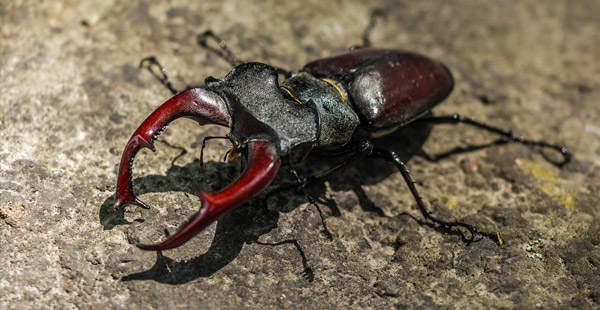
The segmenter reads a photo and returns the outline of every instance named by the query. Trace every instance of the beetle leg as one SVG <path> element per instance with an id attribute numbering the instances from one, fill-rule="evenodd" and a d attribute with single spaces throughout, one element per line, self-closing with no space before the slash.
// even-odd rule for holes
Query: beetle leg
<path id="1" fill-rule="evenodd" d="M 463 123 L 491 132 L 498 134 L 519 143 L 527 145 L 536 146 L 553 149 L 559 152 L 563 157 L 563 161 L 557 164 L 558 166 L 562 166 L 566 164 L 570 161 L 571 156 L 566 147 L 556 144 L 551 144 L 544 141 L 535 141 L 526 139 L 521 136 L 515 134 L 510 130 L 503 129 L 486 124 L 468 117 L 464 117 L 458 114 L 455 114 L 447 116 L 431 117 L 426 117 L 415 120 L 420 122 L 441 123 L 447 123 L 452 124 Z"/>
<path id="2" fill-rule="evenodd" d="M 254 141 L 249 143 L 248 147 L 249 151 L 249 163 L 246 169 L 242 175 L 237 181 L 226 188 L 216 193 L 210 194 L 198 189 L 198 194 L 202 200 L 202 206 L 198 213 L 187 223 L 174 234 L 169 236 L 166 240 L 158 244 L 152 245 L 137 244 L 138 247 L 145 250 L 164 250 L 178 247 L 193 237 L 209 225 L 238 206 L 250 199 L 267 186 L 275 176 L 281 163 L 274 146 L 270 142 L 264 141 Z"/>
<path id="3" fill-rule="evenodd" d="M 334 156 L 350 155 L 341 162 L 321 173 L 317 175 L 304 178 L 300 178 L 296 171 L 292 169 L 291 171 L 296 179 L 296 184 L 290 184 L 277 187 L 267 193 L 263 200 L 262 205 L 265 213 L 269 214 L 267 203 L 268 199 L 276 194 L 287 190 L 296 189 L 300 189 L 310 202 L 317 210 L 320 216 L 323 228 L 323 233 L 328 240 L 333 240 L 333 237 L 327 226 L 326 220 L 324 214 L 316 200 L 308 193 L 307 188 L 311 182 L 322 181 L 340 172 L 344 169 L 371 154 L 373 150 L 373 144 L 369 141 L 364 141 L 350 148 L 344 150 L 333 155 Z"/>
<path id="4" fill-rule="evenodd" d="M 326 220 L 323 212 L 315 199 L 308 193 L 307 186 L 310 180 L 315 180 L 306 178 L 305 179 L 301 179 L 296 171 L 292 168 L 291 172 L 296 179 L 297 187 L 300 188 L 305 196 L 309 201 L 309 203 L 313 205 L 317 210 L 319 214 L 323 228 L 322 232 L 327 239 L 331 241 L 333 240 L 333 236 L 329 230 L 327 226 Z"/>
<path id="5" fill-rule="evenodd" d="M 128 142 L 121 159 L 118 175 L 116 196 L 114 209 L 130 204 L 136 205 L 145 208 L 149 207 L 136 197 L 133 192 L 132 183 L 132 167 L 134 157 L 141 148 L 146 147 L 155 150 L 153 142 L 169 123 L 174 120 L 181 117 L 185 117 L 193 119 L 197 121 L 201 124 L 215 124 L 224 126 L 228 126 L 231 120 L 224 100 L 219 96 L 209 91 L 198 88 L 182 92 L 170 99 L 153 112 L 138 128 Z"/>
<path id="6" fill-rule="evenodd" d="M 146 63 L 148 63 L 146 67 L 148 71 L 166 87 L 170 90 L 173 95 L 175 95 L 180 92 L 176 89 L 174 87 L 170 81 L 163 66 L 159 63 L 155 56 L 151 56 L 142 59 L 139 65 L 139 69 L 142 69 Z M 152 69 L 153 65 L 158 67 L 160 74 L 156 72 Z"/>
<path id="7" fill-rule="evenodd" d="M 335 175 L 340 172 L 344 169 L 354 164 L 360 160 L 368 156 L 372 153 L 373 149 L 373 144 L 369 141 L 362 141 L 353 148 L 352 148 L 347 151 L 340 152 L 337 154 L 341 154 L 350 153 L 352 154 L 347 158 L 341 162 L 323 172 L 316 176 L 310 177 L 316 179 L 326 179 L 330 177 Z"/>
<path id="8" fill-rule="evenodd" d="M 145 67 L 155 78 L 159 80 L 159 82 L 169 89 L 170 92 L 174 95 L 178 94 L 180 91 L 175 88 L 170 81 L 166 73 L 166 69 L 160 64 L 155 56 L 151 56 L 142 59 L 139 65 L 139 69 L 142 69 L 146 63 L 148 63 Z M 202 86 L 193 86 L 188 84 L 185 88 L 186 91 L 193 88 L 204 87 Z M 158 73 L 154 70 L 153 71 L 153 66 L 157 66 L 160 73 Z"/>
<path id="9" fill-rule="evenodd" d="M 235 67 L 243 63 L 235 53 L 227 46 L 226 41 L 217 36 L 212 30 L 207 30 L 197 36 L 197 43 L 201 46 L 211 51 L 227 61 L 231 66 Z M 294 73 L 285 69 L 277 67 L 273 67 L 278 71 L 278 73 L 283 75 L 286 79 L 292 77 Z M 209 38 L 215 41 L 219 47 L 219 49 L 214 48 L 209 46 L 207 42 Z"/>
<path id="10" fill-rule="evenodd" d="M 334 240 L 330 231 L 328 230 L 324 214 L 314 198 L 311 197 L 306 189 L 309 183 L 318 180 L 324 180 L 337 174 L 344 170 L 346 168 L 354 164 L 372 153 L 373 149 L 373 144 L 369 141 L 362 141 L 353 147 L 338 153 L 335 155 L 341 155 L 350 154 L 348 157 L 334 166 L 317 175 L 302 179 L 300 179 L 295 171 L 292 171 L 296 178 L 299 186 L 311 204 L 313 204 L 319 213 L 322 222 L 324 235 L 330 240 Z"/>
<path id="11" fill-rule="evenodd" d="M 162 143 L 171 148 L 176 149 L 181 151 L 179 155 L 175 156 L 171 161 L 171 165 L 174 166 L 174 164 L 178 159 L 187 154 L 187 150 L 183 147 L 173 145 L 168 142 L 169 141 L 163 140 L 158 140 L 158 142 Z"/>
<path id="12" fill-rule="evenodd" d="M 377 17 L 378 18 L 384 17 L 384 11 L 383 11 L 379 9 L 376 9 L 371 12 L 369 23 L 362 35 L 362 44 L 360 45 L 355 45 L 350 47 L 349 50 L 352 51 L 358 49 L 371 47 L 370 38 L 370 34 L 375 25 Z"/>
<path id="13" fill-rule="evenodd" d="M 215 53 L 227 61 L 231 66 L 235 67 L 243 63 L 235 53 L 227 46 L 226 41 L 222 39 L 212 32 L 212 30 L 207 30 L 202 33 L 197 35 L 197 43 L 201 46 Z M 211 39 L 216 42 L 220 49 L 219 50 L 208 45 L 207 40 Z"/>
<path id="14" fill-rule="evenodd" d="M 312 269 L 308 264 L 308 262 L 305 253 L 300 245 L 297 240 L 293 239 L 288 239 L 290 240 L 286 240 L 274 243 L 270 243 L 266 242 L 256 241 L 256 243 L 262 245 L 275 246 L 287 244 L 293 244 L 296 248 L 300 254 L 302 259 L 302 263 L 304 268 L 302 273 L 304 278 L 311 282 L 314 280 L 314 273 Z"/>
<path id="15" fill-rule="evenodd" d="M 317 210 L 319 214 L 323 228 L 322 232 L 325 237 L 329 240 L 333 240 L 333 236 L 329 230 L 326 221 L 325 216 L 321 208 L 317 202 L 308 192 L 306 188 L 310 182 L 317 180 L 317 178 L 308 178 L 300 179 L 297 174 L 293 169 L 292 172 L 296 178 L 297 182 L 295 184 L 291 184 L 279 186 L 273 189 L 266 194 L 262 201 L 261 206 L 264 212 L 268 216 L 272 216 L 272 214 L 268 207 L 268 200 L 273 196 L 282 192 L 290 190 L 301 190 L 305 196 L 309 201 Z"/>
<path id="16" fill-rule="evenodd" d="M 454 155 L 462 153 L 470 153 L 479 150 L 491 147 L 492 146 L 505 144 L 509 142 L 507 139 L 502 138 L 498 138 L 497 140 L 487 143 L 480 144 L 474 145 L 468 145 L 467 147 L 463 147 L 459 146 L 454 148 L 451 150 L 444 152 L 440 154 L 436 154 L 432 156 L 422 150 L 421 149 L 420 155 L 426 160 L 432 162 L 436 162 Z"/>
<path id="17" fill-rule="evenodd" d="M 380 149 L 374 149 L 373 156 L 382 158 L 395 164 L 395 165 L 400 172 L 408 186 L 413 196 L 417 203 L 417 205 L 424 218 L 448 229 L 452 229 L 454 227 L 462 227 L 466 229 L 471 233 L 471 237 L 466 240 L 468 244 L 474 241 L 476 236 L 478 235 L 486 237 L 501 245 L 503 244 L 500 232 L 492 233 L 479 232 L 474 226 L 460 222 L 449 222 L 441 220 L 433 216 L 426 206 L 416 188 L 415 183 L 410 175 L 409 171 L 398 155 L 394 152 Z"/>
<path id="18" fill-rule="evenodd" d="M 298 186 L 309 200 L 310 203 L 313 204 L 319 213 L 323 227 L 323 233 L 329 240 L 333 240 L 333 237 L 327 226 L 324 214 L 314 198 L 309 194 L 306 188 L 308 187 L 309 183 L 318 180 L 324 180 L 337 174 L 344 170 L 346 168 L 354 164 L 372 153 L 373 149 L 373 144 L 369 141 L 363 141 L 348 149 L 343 151 L 342 151 L 332 156 L 350 154 L 348 157 L 334 166 L 317 175 L 302 179 L 300 179 L 297 173 L 292 169 L 292 172 L 296 178 Z"/>

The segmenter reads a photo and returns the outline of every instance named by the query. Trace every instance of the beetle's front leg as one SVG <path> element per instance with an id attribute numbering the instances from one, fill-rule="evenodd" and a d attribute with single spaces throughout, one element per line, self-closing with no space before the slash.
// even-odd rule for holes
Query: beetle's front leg
<path id="1" fill-rule="evenodd" d="M 181 92 L 175 88 L 169 79 L 165 68 L 159 63 L 158 59 L 154 56 L 144 57 L 140 62 L 139 67 L 140 70 L 144 67 L 162 84 L 174 95 L 175 95 Z M 193 86 L 188 84 L 185 88 L 185 90 L 196 88 L 203 86 Z M 153 68 L 157 68 L 158 72 Z"/>
<path id="2" fill-rule="evenodd" d="M 416 188 L 415 183 L 410 174 L 410 172 L 400 158 L 395 152 L 381 149 L 375 149 L 372 155 L 375 157 L 381 158 L 391 162 L 395 165 L 403 177 L 409 188 L 415 200 L 420 211 L 425 219 L 448 229 L 452 229 L 456 227 L 461 227 L 467 229 L 471 234 L 470 238 L 463 237 L 467 242 L 469 244 L 474 241 L 476 236 L 479 235 L 490 239 L 501 245 L 504 243 L 500 232 L 492 233 L 481 232 L 474 226 L 461 222 L 456 221 L 452 222 L 441 220 L 433 216 L 426 206 Z"/>
<path id="3" fill-rule="evenodd" d="M 280 160 L 274 146 L 270 142 L 260 141 L 249 143 L 249 162 L 247 168 L 238 180 L 221 191 L 214 193 L 207 193 L 198 189 L 198 195 L 202 200 L 202 205 L 198 213 L 194 216 L 174 234 L 169 236 L 166 240 L 158 244 L 153 245 L 137 244 L 138 247 L 145 250 L 164 250 L 178 247 L 193 237 L 209 225 L 251 198 L 268 185 L 273 179 L 277 172 L 281 161 Z"/>
<path id="4" fill-rule="evenodd" d="M 217 36 L 213 31 L 209 29 L 202 33 L 197 35 L 197 43 L 204 48 L 216 54 L 222 58 L 226 61 L 233 67 L 235 67 L 243 63 L 244 63 L 227 45 L 226 41 Z M 288 70 L 279 67 L 275 67 L 279 74 L 282 74 L 285 78 L 289 78 L 295 74 Z M 208 45 L 208 39 L 211 39 L 217 44 L 219 48 L 215 48 Z"/>

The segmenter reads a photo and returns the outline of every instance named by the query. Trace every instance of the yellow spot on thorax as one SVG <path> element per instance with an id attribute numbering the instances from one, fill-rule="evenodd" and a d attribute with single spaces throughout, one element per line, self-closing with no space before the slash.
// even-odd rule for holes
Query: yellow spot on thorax
<path id="1" fill-rule="evenodd" d="M 302 104 L 304 103 L 302 102 L 294 96 L 290 90 L 285 87 L 281 86 L 281 90 L 282 89 L 291 97 L 292 97 L 297 103 Z"/>
<path id="2" fill-rule="evenodd" d="M 342 98 L 345 103 L 348 104 L 348 103 L 344 95 L 339 87 L 332 81 L 326 78 L 321 78 L 321 80 L 327 83 L 336 89 Z"/>

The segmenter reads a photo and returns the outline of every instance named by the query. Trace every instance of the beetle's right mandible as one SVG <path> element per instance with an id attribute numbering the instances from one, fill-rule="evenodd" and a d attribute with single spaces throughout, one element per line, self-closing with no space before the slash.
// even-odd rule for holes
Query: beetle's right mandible
<path id="1" fill-rule="evenodd" d="M 193 119 L 201 125 L 210 124 L 232 127 L 232 120 L 227 103 L 221 96 L 202 88 L 195 88 L 180 93 L 167 101 L 151 114 L 138 128 L 128 142 L 121 159 L 118 175 L 116 196 L 114 206 L 115 210 L 126 205 L 132 204 L 145 208 L 150 208 L 134 195 L 132 184 L 132 166 L 134 157 L 141 148 L 148 147 L 154 151 L 153 142 L 167 125 L 172 121 L 178 118 L 184 117 Z M 210 194 L 199 189 L 198 193 L 202 200 L 202 206 L 198 213 L 186 224 L 162 243 L 154 245 L 137 244 L 141 248 L 147 250 L 163 250 L 176 247 L 184 243 L 210 224 L 251 198 L 270 183 L 279 168 L 280 160 L 275 146 L 268 141 L 252 141 L 247 144 L 249 163 L 243 175 L 235 182 L 220 192 Z"/>

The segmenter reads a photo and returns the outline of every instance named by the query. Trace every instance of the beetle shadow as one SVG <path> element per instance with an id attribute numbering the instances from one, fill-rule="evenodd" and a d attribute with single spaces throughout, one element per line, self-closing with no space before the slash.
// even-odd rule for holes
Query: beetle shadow
<path id="1" fill-rule="evenodd" d="M 122 277 L 122 281 L 141 280 L 152 280 L 163 283 L 172 284 L 182 284 L 203 277 L 208 277 L 228 264 L 238 256 L 245 244 L 259 243 L 258 238 L 276 228 L 280 213 L 288 213 L 303 203 L 294 203 L 294 207 L 290 209 L 287 196 L 278 199 L 279 204 L 270 203 L 268 212 L 260 206 L 263 198 L 259 196 L 242 205 L 218 221 L 214 237 L 207 251 L 187 261 L 178 262 L 164 255 L 159 251 L 154 266 L 147 270 Z M 209 192 L 224 188 L 231 178 L 236 179 L 239 172 L 239 166 L 220 162 L 206 162 L 202 168 L 198 159 L 184 166 L 172 165 L 164 175 L 152 175 L 136 178 L 134 182 L 134 192 L 138 195 L 149 193 L 172 192 L 181 192 L 195 196 L 197 188 L 201 187 Z M 99 220 L 105 230 L 110 230 L 120 225 L 129 225 L 133 223 L 126 220 L 124 208 L 114 211 L 113 206 L 115 196 L 113 195 L 105 200 L 99 211 Z M 208 185 L 202 181 L 207 175 L 202 170 L 216 172 L 215 179 L 222 180 Z M 143 219 L 136 219 L 137 222 L 143 222 Z M 277 177 L 274 183 L 278 182 Z"/>
<path id="2" fill-rule="evenodd" d="M 445 152 L 438 154 L 428 154 L 421 148 L 429 136 L 435 124 L 420 122 L 414 122 L 382 138 L 372 140 L 375 147 L 395 152 L 410 170 L 412 157 L 417 156 L 429 162 L 437 162 L 462 153 L 468 153 L 495 146 L 509 143 L 511 142 L 501 137 L 490 142 L 465 146 L 457 146 Z M 362 186 L 376 184 L 393 174 L 399 172 L 392 162 L 376 158 L 366 158 L 348 169 L 347 174 L 360 177 L 348 178 L 344 172 L 328 181 L 333 191 L 353 191 L 357 196 L 359 204 L 363 211 L 375 213 L 380 216 L 385 216 L 383 210 L 370 200 Z M 341 215 L 334 201 L 321 201 L 320 202 L 332 209 L 332 216 Z M 323 185 L 318 195 L 325 195 L 325 189 Z M 404 184 L 404 188 L 401 187 L 397 189 L 409 191 L 408 185 Z"/>
<path id="3" fill-rule="evenodd" d="M 268 212 L 261 205 L 264 199 L 264 194 L 249 201 L 218 221 L 214 237 L 207 251 L 187 261 L 178 262 L 158 252 L 154 266 L 147 270 L 122 277 L 122 281 L 143 280 L 151 280 L 168 284 L 183 284 L 204 277 L 208 277 L 226 266 L 238 256 L 244 244 L 261 243 L 257 240 L 263 235 L 278 227 L 279 213 L 288 213 L 307 202 L 300 192 L 290 191 L 294 197 L 280 194 L 268 204 Z M 210 192 L 227 186 L 227 176 L 236 176 L 239 172 L 239 166 L 220 162 L 206 162 L 202 168 L 198 159 L 184 166 L 178 166 L 173 163 L 164 175 L 150 175 L 134 179 L 134 190 L 138 195 L 163 192 L 181 192 L 195 196 L 197 188 L 202 187 Z M 359 206 L 365 211 L 375 213 L 382 217 L 387 215 L 369 198 L 361 185 L 370 185 L 378 183 L 397 171 L 393 164 L 384 160 L 368 158 L 347 169 L 346 173 L 360 177 L 348 178 L 342 171 L 342 176 L 336 176 L 327 181 L 333 191 L 353 191 L 357 194 Z M 395 151 L 410 167 L 410 159 L 417 155 L 427 160 L 436 161 L 460 153 L 467 152 L 501 143 L 497 141 L 488 144 L 455 149 L 445 153 L 432 156 L 423 153 L 422 148 L 434 125 L 415 122 L 399 129 L 391 134 L 372 141 L 376 147 Z M 129 225 L 133 223 L 126 220 L 124 208 L 113 211 L 114 194 L 104 201 L 99 211 L 99 220 L 106 231 L 120 225 Z M 333 199 L 324 199 L 326 190 L 324 181 L 310 187 L 310 195 L 317 198 L 317 202 L 326 206 L 332 211 L 332 216 L 340 216 L 341 212 Z M 223 181 L 211 183 L 208 189 L 206 182 L 201 181 L 207 176 L 203 171 L 214 171 L 218 174 L 215 178 Z M 284 182 L 285 176 L 278 176 L 270 188 L 276 188 L 278 184 L 291 182 L 289 174 Z M 142 218 L 133 221 L 143 222 Z M 281 244 L 294 242 L 283 241 Z M 303 258 L 302 249 L 298 248 Z"/>
<path id="4" fill-rule="evenodd" d="M 391 162 L 376 158 L 365 158 L 354 165 L 341 172 L 337 175 L 327 180 L 330 186 L 333 191 L 353 191 L 357 196 L 359 205 L 363 211 L 376 213 L 379 216 L 385 216 L 384 211 L 372 201 L 364 190 L 362 186 L 377 184 L 391 175 L 398 172 L 397 168 Z M 410 161 L 415 155 L 423 157 L 422 147 L 430 134 L 433 127 L 431 124 L 413 122 L 413 123 L 400 128 L 392 133 L 383 137 L 370 140 L 376 148 L 394 151 L 401 159 L 405 163 L 410 167 Z M 319 201 L 331 209 L 333 217 L 340 215 L 340 211 L 333 201 Z M 311 187 L 315 194 L 322 197 L 325 193 L 325 187 L 320 185 L 320 189 L 315 187 Z"/>
<path id="5" fill-rule="evenodd" d="M 258 239 L 263 235 L 278 227 L 279 214 L 291 212 L 306 202 L 301 192 L 291 190 L 292 196 L 279 194 L 277 199 L 269 199 L 268 213 L 261 206 L 263 195 L 244 204 L 218 221 L 213 239 L 207 251 L 189 260 L 178 262 L 157 251 L 155 263 L 150 269 L 122 277 L 122 281 L 149 280 L 170 284 L 183 284 L 199 278 L 210 276 L 227 265 L 237 257 L 245 244 L 260 243 Z M 134 179 L 134 191 L 138 196 L 149 193 L 178 192 L 194 195 L 200 186 L 210 192 L 225 187 L 229 176 L 236 176 L 239 172 L 239 166 L 218 162 L 206 162 L 202 168 L 198 159 L 184 166 L 172 165 L 164 175 L 148 175 Z M 360 163 L 357 167 L 349 168 L 359 172 L 364 178 L 355 181 L 355 185 L 329 181 L 334 190 L 354 190 L 359 198 L 359 203 L 363 209 L 383 215 L 382 211 L 370 200 L 359 185 L 376 183 L 396 171 L 392 165 L 384 161 L 367 159 L 368 164 Z M 432 125 L 415 124 L 401 129 L 386 138 L 376 140 L 376 145 L 385 144 L 391 149 L 397 150 L 402 159 L 406 160 L 418 152 L 429 134 Z M 110 230 L 120 225 L 128 225 L 133 224 L 125 219 L 125 208 L 113 211 L 114 195 L 104 201 L 99 211 L 99 218 L 104 230 Z M 339 216 L 340 212 L 333 200 L 325 199 L 325 184 L 321 183 L 311 188 L 311 195 L 317 198 L 319 203 L 326 205 L 332 210 L 334 216 Z M 207 185 L 203 180 L 206 176 L 205 171 L 214 171 L 218 173 L 215 178 L 223 181 Z M 292 180 L 289 174 L 282 173 L 274 180 L 272 188 L 276 188 L 277 184 L 288 183 Z M 136 218 L 137 223 L 145 221 Z M 302 250 L 298 248 L 303 258 Z"/>

